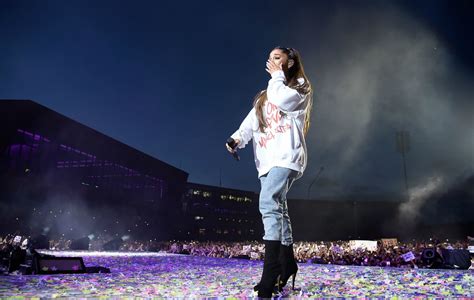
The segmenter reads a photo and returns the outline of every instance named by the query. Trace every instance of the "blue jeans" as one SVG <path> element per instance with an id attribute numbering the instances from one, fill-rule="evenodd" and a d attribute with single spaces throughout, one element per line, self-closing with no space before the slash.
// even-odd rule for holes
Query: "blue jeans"
<path id="1" fill-rule="evenodd" d="M 281 167 L 273 167 L 268 173 L 260 177 L 261 184 L 261 188 L 259 200 L 259 208 L 262 218 L 265 233 L 263 239 L 266 240 L 280 241 L 284 245 L 289 245 L 293 243 L 291 223 L 288 213 L 287 199 L 286 196 L 297 175 L 297 171 Z"/>

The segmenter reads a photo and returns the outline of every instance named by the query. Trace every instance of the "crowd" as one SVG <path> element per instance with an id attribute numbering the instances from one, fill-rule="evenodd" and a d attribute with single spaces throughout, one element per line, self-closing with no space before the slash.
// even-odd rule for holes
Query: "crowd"
<path id="1" fill-rule="evenodd" d="M 433 248 L 435 245 L 434 241 L 427 241 L 404 243 L 396 241 L 390 245 L 385 245 L 379 241 L 376 249 L 356 248 L 352 245 L 350 241 L 335 241 L 331 242 L 295 242 L 294 247 L 294 251 L 297 261 L 303 263 L 309 263 L 343 265 L 418 268 L 428 267 L 432 262 L 422 258 L 423 250 L 429 248 Z M 244 242 L 236 243 L 214 242 L 170 242 L 165 251 L 172 253 L 176 253 L 214 257 L 245 258 L 259 260 L 263 259 L 264 249 L 263 244 L 258 242 Z M 468 241 L 457 241 L 453 243 L 446 241 L 443 243 L 437 243 L 438 247 L 450 249 L 467 249 L 468 245 Z M 406 256 L 410 253 L 414 255 Z"/>
<path id="2" fill-rule="evenodd" d="M 469 245 L 469 240 L 451 242 L 447 240 L 443 242 L 434 240 L 424 241 L 413 241 L 405 243 L 392 239 L 389 244 L 381 240 L 376 243 L 376 247 L 371 249 L 364 247 L 356 247 L 349 241 L 311 242 L 303 241 L 294 243 L 294 251 L 297 261 L 303 263 L 309 263 L 343 265 L 374 266 L 412 268 L 423 268 L 429 266 L 427 261 L 422 256 L 424 248 L 433 248 L 435 244 L 442 248 L 451 249 L 467 249 Z M 150 240 L 144 241 L 126 240 L 121 242 L 119 251 L 143 251 L 164 252 L 191 255 L 224 258 L 237 258 L 257 260 L 263 260 L 264 248 L 263 243 L 255 241 L 241 242 L 226 242 L 174 241 L 160 241 Z M 0 250 L 8 249 L 7 245 L 14 243 L 25 246 L 27 237 L 20 238 L 10 235 L 0 239 Z M 49 240 L 49 250 L 70 250 L 71 239 Z M 91 240 L 89 249 L 99 251 L 109 237 L 98 237 Z"/>

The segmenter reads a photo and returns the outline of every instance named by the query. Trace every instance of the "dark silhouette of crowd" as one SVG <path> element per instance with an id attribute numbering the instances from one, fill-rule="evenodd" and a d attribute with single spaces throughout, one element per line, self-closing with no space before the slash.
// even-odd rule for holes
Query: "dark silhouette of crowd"
<path id="1" fill-rule="evenodd" d="M 387 242 L 383 240 L 370 242 L 377 246 L 371 249 L 364 247 L 356 247 L 349 241 L 323 241 L 311 242 L 305 241 L 295 242 L 294 247 L 295 257 L 299 263 L 369 266 L 411 268 L 423 268 L 432 267 L 432 262 L 426 260 L 423 256 L 424 249 L 467 249 L 471 240 L 453 241 L 446 240 L 441 242 L 435 239 L 430 239 L 426 241 L 417 241 L 401 242 L 395 239 L 391 239 Z M 127 239 L 122 241 L 117 249 L 119 251 L 126 251 L 139 252 L 143 251 L 154 252 L 161 252 L 221 258 L 235 258 L 257 260 L 263 260 L 264 248 L 263 243 L 256 241 L 239 242 L 191 241 L 165 241 L 149 240 L 143 241 Z M 12 235 L 0 238 L 0 251 L 4 257 L 8 255 L 7 251 L 14 245 L 26 247 L 28 237 L 20 237 Z M 70 250 L 72 241 L 67 239 L 49 240 L 49 250 Z M 112 238 L 111 236 L 99 236 L 90 240 L 89 251 L 102 251 L 104 244 Z"/>

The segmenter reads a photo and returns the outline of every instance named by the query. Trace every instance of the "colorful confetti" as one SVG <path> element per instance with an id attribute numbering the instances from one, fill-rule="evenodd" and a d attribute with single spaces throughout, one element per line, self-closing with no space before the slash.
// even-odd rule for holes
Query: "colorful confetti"
<path id="1" fill-rule="evenodd" d="M 235 299 L 254 298 L 253 286 L 259 281 L 263 262 L 239 259 L 214 258 L 160 253 L 54 252 L 56 256 L 82 256 L 86 266 L 103 266 L 111 269 L 111 274 L 19 275 L 0 276 L 0 298 L 9 297 L 47 298 L 66 297 L 145 297 L 174 298 L 231 298 Z M 470 270 L 439 270 L 346 266 L 308 264 L 299 264 L 299 271 L 296 278 L 296 289 L 293 291 L 286 287 L 281 296 L 292 299 L 333 297 L 474 297 L 474 272 Z"/>

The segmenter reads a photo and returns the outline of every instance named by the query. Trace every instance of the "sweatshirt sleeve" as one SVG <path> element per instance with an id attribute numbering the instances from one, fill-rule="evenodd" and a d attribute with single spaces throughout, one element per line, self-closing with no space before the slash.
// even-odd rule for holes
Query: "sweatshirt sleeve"
<path id="1" fill-rule="evenodd" d="M 241 141 L 237 147 L 241 149 L 245 147 L 247 143 L 251 140 L 253 136 L 253 132 L 255 128 L 256 116 L 255 112 L 255 108 L 252 108 L 252 109 L 248 114 L 241 124 L 238 130 L 230 136 L 234 139 L 238 139 Z"/>
<path id="2" fill-rule="evenodd" d="M 288 87 L 285 83 L 286 79 L 283 71 L 276 71 L 271 74 L 272 78 L 268 82 L 267 92 L 268 100 L 272 103 L 278 106 L 281 110 L 286 111 L 294 111 L 304 100 L 306 98 L 295 89 Z"/>

